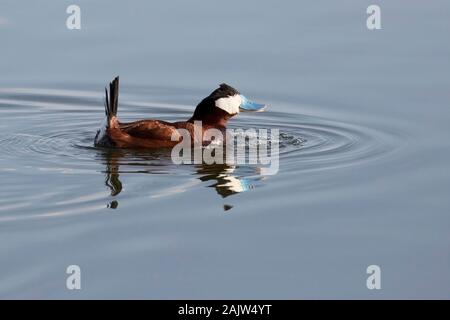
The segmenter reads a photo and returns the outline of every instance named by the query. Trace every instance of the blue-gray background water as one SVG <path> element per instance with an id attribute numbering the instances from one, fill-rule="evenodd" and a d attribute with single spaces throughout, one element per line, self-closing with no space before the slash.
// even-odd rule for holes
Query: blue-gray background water
<path id="1" fill-rule="evenodd" d="M 449 1 L 377 1 L 381 8 L 382 30 L 369 31 L 366 26 L 366 9 L 373 1 L 133 1 L 128 3 L 105 1 L 76 1 L 81 9 L 81 30 L 66 29 L 67 7 L 72 1 L 38 1 L 22 3 L 2 0 L 0 8 L 0 298 L 449 298 L 450 280 L 450 141 Z M 231 123 L 234 128 L 276 128 L 280 130 L 280 172 L 273 176 L 261 176 L 258 166 L 175 166 L 164 153 L 93 149 L 92 141 L 103 114 L 103 88 L 116 74 L 121 76 L 119 116 L 123 119 L 158 118 L 170 121 L 188 118 L 197 102 L 223 82 L 231 84 L 247 96 L 270 105 L 266 114 L 240 115 Z M 75 264 L 82 268 L 82 290 L 69 291 L 66 287 L 66 267 Z M 373 264 L 381 266 L 381 290 L 366 289 L 366 267 Z"/>

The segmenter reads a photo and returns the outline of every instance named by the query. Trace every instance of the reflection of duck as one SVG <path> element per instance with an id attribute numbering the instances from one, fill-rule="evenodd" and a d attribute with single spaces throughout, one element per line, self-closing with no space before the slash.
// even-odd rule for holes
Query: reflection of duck
<path id="1" fill-rule="evenodd" d="M 189 179 L 183 184 L 179 184 L 173 187 L 157 190 L 149 196 L 155 198 L 168 196 L 187 191 L 200 182 L 215 181 L 215 183 L 209 186 L 215 188 L 216 192 L 224 198 L 237 193 L 247 191 L 253 188 L 248 178 L 235 175 L 236 167 L 223 164 L 220 165 L 216 164 L 211 165 L 205 164 L 200 165 L 192 166 L 185 165 L 186 168 L 194 168 L 197 175 L 195 179 Z M 150 164 L 146 170 L 142 170 L 143 163 L 135 160 L 137 156 L 140 160 L 149 161 L 154 160 L 162 156 L 160 153 L 154 155 L 147 152 L 144 154 L 117 149 L 102 150 L 101 157 L 104 161 L 106 166 L 105 171 L 105 184 L 110 190 L 111 197 L 117 197 L 123 190 L 123 185 L 120 176 L 121 171 L 119 166 L 127 166 L 126 173 L 143 173 L 152 174 L 161 173 L 162 167 L 169 168 L 172 164 L 169 159 L 165 165 L 164 159 L 158 161 L 158 169 L 151 169 L 153 168 Z M 118 207 L 118 202 L 115 198 L 107 206 L 114 209 Z M 254 167 L 247 175 L 257 175 L 258 169 Z M 130 170 L 130 166 L 140 166 L 135 170 Z M 224 210 L 228 210 L 230 206 L 226 205 Z M 132 157 L 133 161 L 126 161 Z"/>
<path id="2" fill-rule="evenodd" d="M 239 178 L 233 174 L 236 168 L 235 166 L 231 166 L 224 164 L 218 165 L 202 165 L 197 168 L 197 172 L 201 181 L 205 181 L 216 180 L 217 182 L 210 186 L 215 188 L 218 194 L 225 198 L 226 197 L 236 193 L 247 191 L 253 187 L 250 182 L 247 178 Z"/>
<path id="3" fill-rule="evenodd" d="M 113 157 L 107 158 L 106 167 L 106 171 L 105 185 L 109 187 L 111 191 L 111 196 L 115 196 L 119 194 L 122 190 L 122 184 L 119 178 L 119 165 L 117 161 L 117 157 L 115 156 L 111 156 Z"/>
<path id="4" fill-rule="evenodd" d="M 123 123 L 119 122 L 117 115 L 119 88 L 119 79 L 117 76 L 110 84 L 109 93 L 106 88 L 105 112 L 106 116 L 101 127 L 97 132 L 95 139 L 95 145 L 100 146 L 113 146 L 121 148 L 155 148 L 172 147 L 180 142 L 182 135 L 179 131 L 181 128 L 187 130 L 190 134 L 192 141 L 195 137 L 194 132 L 194 121 L 201 121 L 201 132 L 212 128 L 220 130 L 224 130 L 229 119 L 238 114 L 240 110 L 247 111 L 263 111 L 266 105 L 254 103 L 250 101 L 242 95 L 235 89 L 230 86 L 223 84 L 198 104 L 190 120 L 171 123 L 158 120 L 141 120 L 129 123 Z M 198 142 L 207 143 L 210 141 L 203 141 L 203 134 Z M 172 141 L 172 137 L 178 138 L 178 140 Z"/>
<path id="5" fill-rule="evenodd" d="M 117 156 L 118 152 L 106 151 L 102 156 L 106 159 L 105 181 L 105 185 L 110 189 L 110 193 L 112 197 L 114 197 L 121 193 L 122 189 L 122 184 L 119 178 L 119 165 L 117 161 Z M 113 200 L 108 204 L 108 208 L 115 209 L 119 206 L 117 200 Z"/>

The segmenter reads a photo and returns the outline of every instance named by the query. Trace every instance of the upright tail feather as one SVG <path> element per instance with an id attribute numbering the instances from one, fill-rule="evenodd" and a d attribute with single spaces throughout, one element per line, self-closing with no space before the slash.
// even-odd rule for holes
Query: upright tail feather
<path id="1" fill-rule="evenodd" d="M 109 92 L 107 87 L 105 87 L 105 101 L 104 105 L 105 109 L 105 114 L 106 116 L 97 132 L 94 140 L 94 144 L 98 146 L 110 146 L 114 145 L 114 144 L 108 135 L 108 129 L 111 128 L 111 122 L 112 118 L 116 116 L 118 107 L 119 85 L 119 78 L 117 75 L 109 85 Z"/>
<path id="2" fill-rule="evenodd" d="M 109 93 L 107 87 L 105 87 L 105 115 L 107 116 L 108 124 L 109 126 L 109 123 L 112 117 L 117 115 L 118 104 L 119 88 L 119 78 L 118 76 L 114 78 L 114 79 L 109 85 Z"/>

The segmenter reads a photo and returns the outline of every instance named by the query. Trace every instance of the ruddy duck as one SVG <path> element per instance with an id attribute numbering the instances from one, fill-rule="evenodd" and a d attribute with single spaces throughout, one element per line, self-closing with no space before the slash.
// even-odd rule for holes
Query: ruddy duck
<path id="1" fill-rule="evenodd" d="M 239 93 L 237 90 L 226 84 L 222 84 L 207 97 L 202 100 L 197 106 L 191 118 L 186 121 L 172 123 L 159 120 L 140 120 L 128 123 L 120 122 L 117 117 L 119 86 L 119 77 L 117 77 L 109 84 L 109 90 L 105 88 L 106 97 L 105 102 L 105 118 L 95 137 L 95 145 L 100 146 L 124 148 L 163 148 L 175 146 L 181 138 L 178 129 L 186 129 L 191 133 L 191 137 L 194 137 L 194 126 L 201 121 L 201 132 L 212 128 L 224 131 L 230 118 L 236 115 L 241 111 L 264 111 L 265 105 L 252 102 Z M 208 142 L 203 140 L 203 133 L 200 138 L 203 145 Z M 173 137 L 178 138 L 174 142 Z"/>

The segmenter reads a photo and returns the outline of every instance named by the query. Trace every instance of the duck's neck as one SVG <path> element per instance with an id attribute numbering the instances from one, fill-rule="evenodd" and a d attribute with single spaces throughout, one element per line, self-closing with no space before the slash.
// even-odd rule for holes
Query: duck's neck
<path id="1" fill-rule="evenodd" d="M 189 122 L 200 121 L 202 121 L 202 126 L 205 127 L 221 128 L 225 128 L 228 122 L 228 121 L 231 117 L 229 114 L 224 112 L 225 113 L 219 113 L 203 115 L 200 117 L 192 116 L 189 120 Z"/>

